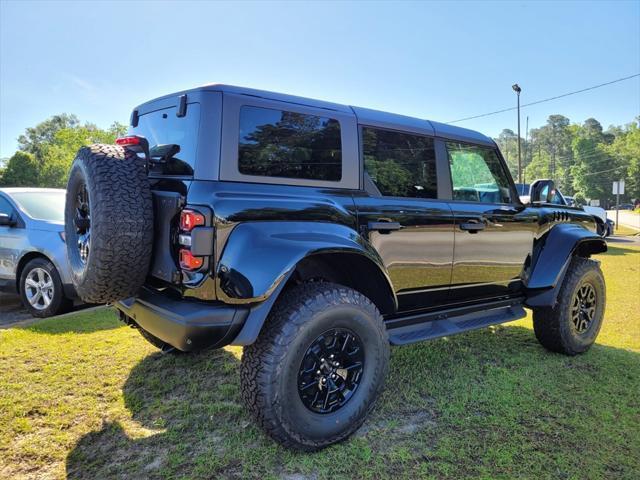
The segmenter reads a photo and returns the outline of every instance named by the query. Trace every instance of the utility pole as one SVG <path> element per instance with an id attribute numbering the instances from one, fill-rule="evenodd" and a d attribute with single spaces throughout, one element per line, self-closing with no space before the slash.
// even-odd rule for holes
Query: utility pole
<path id="1" fill-rule="evenodd" d="M 529 118 L 527 115 L 526 119 L 526 123 L 525 144 L 525 156 L 524 154 L 525 160 L 525 165 L 527 162 L 527 158 L 529 153 L 528 136 L 528 128 Z M 526 183 L 526 169 L 523 168 L 523 179 L 522 183 Z M 526 168 L 526 165 L 523 166 Z"/>
<path id="2" fill-rule="evenodd" d="M 522 172 L 521 149 L 521 145 L 520 122 L 520 99 L 521 87 L 517 84 L 512 85 L 512 89 L 516 92 L 517 96 L 517 114 L 518 118 L 517 122 L 518 148 L 518 183 L 522 183 Z"/>
<path id="3" fill-rule="evenodd" d="M 615 182 L 614 183 L 615 190 L 616 196 L 616 211 L 615 230 L 619 230 L 619 201 L 621 186 L 625 184 L 623 179 L 619 179 L 619 181 Z"/>

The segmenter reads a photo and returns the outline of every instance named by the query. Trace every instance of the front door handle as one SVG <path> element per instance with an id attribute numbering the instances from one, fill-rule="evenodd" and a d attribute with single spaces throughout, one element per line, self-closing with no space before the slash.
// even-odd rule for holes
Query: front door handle
<path id="1" fill-rule="evenodd" d="M 459 225 L 459 228 L 464 231 L 468 231 L 468 232 L 473 234 L 485 229 L 485 224 L 480 222 L 464 222 Z"/>
<path id="2" fill-rule="evenodd" d="M 388 232 L 401 229 L 401 224 L 398 222 L 374 221 L 369 221 L 367 225 L 368 230 L 384 232 Z"/>

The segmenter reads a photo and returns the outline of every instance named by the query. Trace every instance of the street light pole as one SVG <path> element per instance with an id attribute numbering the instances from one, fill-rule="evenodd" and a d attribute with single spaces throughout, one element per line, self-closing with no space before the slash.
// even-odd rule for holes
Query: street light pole
<path id="1" fill-rule="evenodd" d="M 512 89 L 516 92 L 517 96 L 517 114 L 518 118 L 517 127 L 518 133 L 517 131 L 518 139 L 518 183 L 522 183 L 522 172 L 521 149 L 521 145 L 520 122 L 520 96 L 521 88 L 517 83 L 512 85 Z"/>

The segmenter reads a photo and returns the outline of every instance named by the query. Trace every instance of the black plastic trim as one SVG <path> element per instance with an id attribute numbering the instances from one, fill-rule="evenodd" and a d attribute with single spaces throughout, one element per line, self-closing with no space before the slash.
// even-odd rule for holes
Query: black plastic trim
<path id="1" fill-rule="evenodd" d="M 194 351 L 210 348 L 218 348 L 229 344 L 244 323 L 249 313 L 248 308 L 230 306 L 222 303 L 208 303 L 187 301 L 183 299 L 173 298 L 143 287 L 140 292 L 138 297 L 127 299 L 116 303 L 115 307 L 129 317 L 139 326 L 168 344 L 182 351 Z"/>
<path id="2" fill-rule="evenodd" d="M 431 339 L 458 334 L 492 325 L 508 322 L 525 317 L 526 313 L 521 303 L 513 303 L 512 305 L 487 307 L 488 308 L 451 316 L 447 318 L 435 318 L 431 315 L 424 316 L 425 321 L 395 328 L 389 330 L 389 340 L 392 345 L 404 345 Z"/>

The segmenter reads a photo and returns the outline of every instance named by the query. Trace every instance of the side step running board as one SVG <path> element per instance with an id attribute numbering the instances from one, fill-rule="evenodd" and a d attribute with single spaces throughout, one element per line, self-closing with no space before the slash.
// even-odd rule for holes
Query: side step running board
<path id="1" fill-rule="evenodd" d="M 392 345 L 404 345 L 430 339 L 453 335 L 464 332 L 519 319 L 525 317 L 526 313 L 521 304 L 504 306 L 487 310 L 468 313 L 445 319 L 432 319 L 418 323 L 389 329 L 389 340 Z"/>

